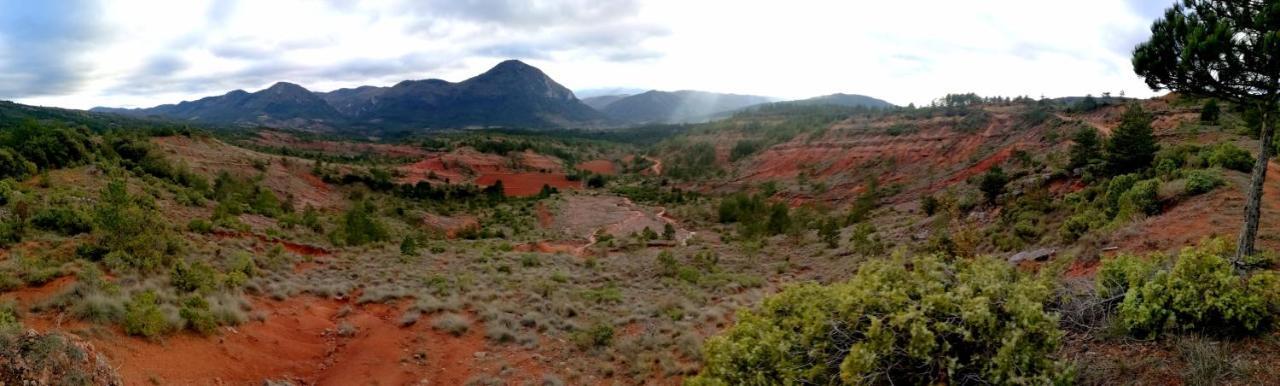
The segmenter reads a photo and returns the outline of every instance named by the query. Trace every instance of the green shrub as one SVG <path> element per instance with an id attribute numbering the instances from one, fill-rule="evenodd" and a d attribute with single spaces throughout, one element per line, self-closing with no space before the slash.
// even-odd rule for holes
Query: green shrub
<path id="1" fill-rule="evenodd" d="M 596 323 L 587 329 L 576 331 L 572 334 L 571 340 L 577 344 L 580 348 L 585 349 L 596 347 L 607 347 L 612 343 L 614 336 L 614 331 L 611 325 L 604 323 Z"/>
<path id="2" fill-rule="evenodd" d="M 1114 216 L 1119 210 L 1121 197 L 1135 185 L 1139 180 L 1139 176 L 1135 174 L 1127 174 L 1114 177 L 1108 183 L 1104 198 L 1107 210 L 1109 215 Z"/>
<path id="3" fill-rule="evenodd" d="M 1158 198 L 1159 182 L 1153 179 L 1151 180 L 1146 180 L 1135 183 L 1130 189 L 1120 196 L 1119 203 L 1118 218 L 1131 218 L 1137 216 L 1148 216 L 1158 214 L 1161 208 Z"/>
<path id="4" fill-rule="evenodd" d="M 179 312 L 180 317 L 187 322 L 187 327 L 204 335 L 211 335 L 215 332 L 218 325 L 217 321 L 212 312 L 208 303 L 203 297 L 197 296 L 191 296 L 184 301 Z"/>
<path id="5" fill-rule="evenodd" d="M 148 337 L 156 337 L 169 331 L 171 327 L 159 307 L 156 293 L 149 290 L 134 294 L 125 307 L 124 329 L 127 334 Z"/>
<path id="6" fill-rule="evenodd" d="M 379 242 L 388 240 L 390 236 L 386 226 L 378 217 L 373 203 L 366 201 L 356 203 L 343 215 L 340 239 L 348 245 L 358 246 L 372 242 Z"/>
<path id="7" fill-rule="evenodd" d="M 1238 276 L 1227 257 L 1231 251 L 1230 246 L 1222 240 L 1211 240 L 1196 248 L 1185 248 L 1169 268 L 1159 260 L 1146 261 L 1133 257 L 1123 257 L 1104 262 L 1098 277 L 1098 286 L 1105 291 L 1103 296 L 1124 292 L 1124 298 L 1118 307 L 1119 323 L 1132 335 L 1151 337 L 1170 332 L 1200 331 L 1218 334 L 1255 334 L 1273 327 L 1277 320 L 1277 312 L 1280 308 L 1280 274 L 1273 271 L 1254 272 L 1246 277 Z"/>
<path id="8" fill-rule="evenodd" d="M 1057 317 L 1043 308 L 1054 292 L 1047 278 L 1034 278 L 1018 272 L 1004 261 L 990 258 L 950 261 L 940 256 L 868 261 L 850 281 L 827 286 L 808 284 L 795 285 L 765 300 L 758 309 L 742 312 L 735 326 L 708 341 L 704 347 L 704 368 L 689 384 L 696 385 L 781 384 L 929 384 L 963 380 L 974 383 L 1015 384 L 1043 384 L 1068 381 L 1070 370 L 1050 356 L 1059 348 L 1063 334 L 1057 327 Z"/>
<path id="9" fill-rule="evenodd" d="M 16 305 L 10 302 L 6 302 L 4 303 L 0 303 L 0 333 L 9 330 L 15 330 L 21 328 L 21 324 L 18 318 L 17 309 Z"/>
<path id="10" fill-rule="evenodd" d="M 74 208 L 62 206 L 50 207 L 43 208 L 35 213 L 31 220 L 32 225 L 39 229 L 58 233 L 64 235 L 73 235 L 90 232 L 93 228 L 92 218 L 84 212 Z"/>
<path id="11" fill-rule="evenodd" d="M 1247 173 L 1253 170 L 1254 164 L 1254 158 L 1249 152 L 1231 143 L 1222 143 L 1218 145 L 1205 149 L 1201 152 L 1206 154 L 1202 154 L 1210 166 L 1215 166 Z"/>
<path id="12" fill-rule="evenodd" d="M 207 234 L 212 232 L 213 228 L 213 224 L 207 220 L 201 219 L 194 219 L 189 222 L 187 227 L 189 231 L 202 234 Z"/>
<path id="13" fill-rule="evenodd" d="M 1221 186 L 1225 185 L 1225 182 L 1216 170 L 1205 170 L 1195 170 L 1187 173 L 1186 178 L 1185 194 L 1192 196 L 1209 192 Z"/>
<path id="14" fill-rule="evenodd" d="M 214 289 L 217 283 L 217 272 L 209 265 L 202 261 L 192 264 L 180 263 L 174 266 L 171 276 L 171 283 L 176 289 L 186 292 L 197 292 L 206 293 Z"/>

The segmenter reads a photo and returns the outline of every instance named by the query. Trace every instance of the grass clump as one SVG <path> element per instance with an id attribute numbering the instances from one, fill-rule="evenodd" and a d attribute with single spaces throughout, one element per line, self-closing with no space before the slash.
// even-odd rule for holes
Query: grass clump
<path id="1" fill-rule="evenodd" d="M 470 321 L 465 317 L 461 315 L 453 313 L 445 313 L 435 318 L 432 327 L 436 329 L 450 334 L 456 336 L 460 336 L 466 333 L 470 328 Z"/>
<path id="2" fill-rule="evenodd" d="M 990 258 L 954 261 L 939 255 L 867 262 L 850 281 L 827 286 L 808 284 L 793 286 L 765 300 L 760 308 L 742 313 L 735 326 L 708 341 L 704 348 L 705 367 L 689 384 L 696 385 L 751 384 L 788 381 L 800 384 L 867 384 L 892 383 L 920 384 L 964 380 L 979 383 L 1026 383 L 1041 384 L 1067 381 L 1071 375 L 1067 365 L 1051 357 L 1063 340 L 1057 316 L 1043 309 L 1054 293 L 1048 279 L 1021 274 L 1005 262 Z"/>

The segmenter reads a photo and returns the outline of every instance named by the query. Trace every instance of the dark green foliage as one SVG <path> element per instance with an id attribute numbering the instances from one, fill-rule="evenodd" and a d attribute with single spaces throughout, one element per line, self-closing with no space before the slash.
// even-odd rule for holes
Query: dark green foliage
<path id="1" fill-rule="evenodd" d="M 73 207 L 61 206 L 43 208 L 35 213 L 31 220 L 31 224 L 38 229 L 54 232 L 64 235 L 73 235 L 90 232 L 93 228 L 93 221 L 92 217 L 83 211 Z"/>
<path id="2" fill-rule="evenodd" d="M 665 223 L 663 229 L 662 238 L 665 240 L 674 240 L 676 234 L 676 230 L 674 226 L 670 223 Z"/>
<path id="3" fill-rule="evenodd" d="M 1120 196 L 1118 212 L 1117 216 L 1124 218 L 1132 218 L 1138 216 L 1148 216 L 1158 214 L 1161 208 L 1158 198 L 1159 181 L 1152 179 L 1137 182 Z"/>
<path id="4" fill-rule="evenodd" d="M 664 175 L 676 179 L 688 179 L 706 176 L 719 172 L 720 168 L 716 163 L 716 150 L 713 144 L 706 142 L 698 142 L 678 148 L 674 155 L 664 166 Z"/>
<path id="5" fill-rule="evenodd" d="M 781 202 L 776 202 L 771 207 L 769 211 L 769 217 L 766 226 L 767 231 L 771 234 L 782 234 L 792 227 L 792 220 L 789 214 L 789 207 L 785 204 Z"/>
<path id="6" fill-rule="evenodd" d="M 927 195 L 921 198 L 921 208 L 926 216 L 933 216 L 937 211 L 941 205 L 939 200 L 935 197 L 931 195 Z"/>
<path id="7" fill-rule="evenodd" d="M 171 327 L 159 307 L 157 295 L 149 290 L 134 294 L 125 307 L 125 317 L 123 325 L 126 334 L 148 337 L 157 337 L 170 331 Z"/>
<path id="8" fill-rule="evenodd" d="M 192 264 L 180 263 L 175 265 L 171 274 L 170 279 L 171 284 L 178 290 L 186 292 L 192 292 L 207 293 L 214 290 L 218 283 L 217 278 L 218 272 L 212 267 L 203 261 L 198 261 Z"/>
<path id="9" fill-rule="evenodd" d="M 931 384 L 955 381 L 997 384 L 1046 384 L 1067 382 L 1070 373 L 1064 363 L 1052 359 L 1063 339 L 1056 316 L 1044 310 L 1054 291 L 1047 279 L 1028 277 L 1001 260 L 985 258 L 950 260 L 936 255 L 910 259 L 868 260 L 849 281 L 828 286 L 809 284 L 794 285 L 766 299 L 760 307 L 740 313 L 734 326 L 704 344 L 704 366 L 698 376 L 688 380 L 690 385 L 801 384 Z"/>
<path id="10" fill-rule="evenodd" d="M 1215 146 L 1206 148 L 1201 151 L 1202 157 L 1211 166 L 1215 166 L 1247 173 L 1251 172 L 1255 163 L 1255 158 L 1247 151 L 1238 147 L 1228 141 Z"/>
<path id="11" fill-rule="evenodd" d="M 1113 216 L 1119 211 L 1122 196 L 1132 188 L 1139 180 L 1139 176 L 1132 174 L 1125 174 L 1113 178 L 1108 182 L 1105 194 L 1103 198 L 1108 215 Z"/>
<path id="12" fill-rule="evenodd" d="M 587 188 L 598 189 L 604 187 L 606 183 L 606 179 L 604 176 L 597 174 L 593 174 L 589 177 L 588 177 L 585 184 Z"/>
<path id="13" fill-rule="evenodd" d="M 1005 188 L 1009 181 L 1009 178 L 999 166 L 992 168 L 982 175 L 979 181 L 978 188 L 983 194 L 988 204 L 994 205 L 998 197 L 1005 192 Z"/>
<path id="14" fill-rule="evenodd" d="M 1225 182 L 1219 174 L 1213 170 L 1195 170 L 1187 173 L 1186 180 L 1185 194 L 1192 196 L 1209 192 L 1221 186 L 1225 185 Z"/>
<path id="15" fill-rule="evenodd" d="M 1098 102 L 1091 94 L 1087 94 L 1075 107 L 1076 110 L 1082 112 L 1091 112 L 1099 108 L 1101 106 Z"/>
<path id="16" fill-rule="evenodd" d="M 769 203 L 762 195 L 749 195 L 740 193 L 723 198 L 718 208 L 718 218 L 721 223 L 737 223 L 741 234 L 748 237 L 764 235 L 777 235 L 785 232 L 793 227 L 789 207 L 782 203 Z"/>
<path id="17" fill-rule="evenodd" d="M 33 175 L 37 172 L 37 166 L 21 155 L 8 148 L 0 148 L 0 178 L 13 178 L 19 180 L 23 180 Z"/>
<path id="18" fill-rule="evenodd" d="M 417 247 L 417 243 L 412 236 L 406 236 L 402 241 L 400 245 L 400 251 L 402 255 L 407 256 L 416 256 L 418 253 Z"/>
<path id="19" fill-rule="evenodd" d="M 216 332 L 218 323 L 210 308 L 208 303 L 203 297 L 197 296 L 190 296 L 183 301 L 181 309 L 179 311 L 179 316 L 186 321 L 188 328 L 204 335 L 211 335 Z"/>
<path id="20" fill-rule="evenodd" d="M 1068 166 L 1068 170 L 1083 169 L 1087 170 L 1092 169 L 1103 162 L 1100 137 L 1097 130 L 1090 126 L 1080 126 L 1072 136 L 1073 143 L 1070 149 L 1070 156 Z"/>
<path id="21" fill-rule="evenodd" d="M 572 334 L 572 339 L 580 348 L 607 347 L 612 343 L 614 336 L 614 331 L 611 325 L 607 323 L 596 323 L 586 329 L 577 331 Z"/>
<path id="22" fill-rule="evenodd" d="M 1257 271 L 1241 279 L 1228 259 L 1230 246 L 1221 240 L 1213 240 L 1197 248 L 1184 249 L 1170 267 L 1159 257 L 1154 256 L 1148 259 L 1126 255 L 1104 262 L 1098 276 L 1099 292 L 1104 296 L 1117 296 L 1123 293 L 1123 300 L 1118 306 L 1120 324 L 1132 334 L 1144 337 L 1156 336 L 1164 333 L 1193 331 L 1220 335 L 1235 334 L 1254 334 L 1269 330 L 1275 325 L 1280 307 L 1280 275 L 1273 271 Z"/>
<path id="23" fill-rule="evenodd" d="M 153 270 L 167 266 L 176 247 L 175 241 L 171 239 L 168 227 L 161 219 L 154 203 L 129 195 L 125 179 L 112 179 L 102 191 L 94 212 L 94 219 L 100 245 L 108 252 L 106 256 L 109 264 L 118 269 L 130 268 L 144 270 Z"/>
<path id="24" fill-rule="evenodd" d="M 761 150 L 765 145 L 763 141 L 755 140 L 739 140 L 730 151 L 730 161 L 734 162 L 747 157 Z"/>
<path id="25" fill-rule="evenodd" d="M 1221 113 L 1221 109 L 1216 99 L 1209 99 L 1202 107 L 1200 114 L 1200 122 L 1208 124 L 1217 124 L 1219 121 Z"/>
<path id="26" fill-rule="evenodd" d="M 1121 124 L 1114 130 L 1106 142 L 1105 153 L 1108 168 L 1112 175 L 1116 175 L 1144 170 L 1150 166 L 1159 148 L 1153 135 L 1151 124 L 1153 118 L 1138 105 L 1133 103 L 1124 113 Z"/>
<path id="27" fill-rule="evenodd" d="M 347 245 L 361 245 L 373 242 L 379 242 L 388 240 L 390 236 L 385 224 L 378 217 L 374 204 L 369 201 L 356 202 L 343 216 L 340 231 L 340 240 Z"/>
<path id="28" fill-rule="evenodd" d="M 820 220 L 817 232 L 818 238 L 829 248 L 836 248 L 839 246 L 840 230 L 839 225 L 836 219 L 825 219 L 821 221 Z"/>

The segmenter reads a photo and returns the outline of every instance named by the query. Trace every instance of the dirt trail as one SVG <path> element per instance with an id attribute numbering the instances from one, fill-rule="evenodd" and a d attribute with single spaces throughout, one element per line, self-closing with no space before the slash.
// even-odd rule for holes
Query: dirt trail
<path id="1" fill-rule="evenodd" d="M 648 160 L 654 164 L 647 170 L 651 170 L 652 174 L 660 177 L 662 174 L 662 168 L 663 162 L 659 159 L 653 158 L 649 156 L 642 156 L 642 158 Z"/>

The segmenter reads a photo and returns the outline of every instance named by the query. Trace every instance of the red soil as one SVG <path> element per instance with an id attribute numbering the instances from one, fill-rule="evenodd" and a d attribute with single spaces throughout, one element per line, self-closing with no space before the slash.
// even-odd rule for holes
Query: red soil
<path id="1" fill-rule="evenodd" d="M 215 236 L 226 238 L 255 238 L 264 243 L 273 243 L 281 245 L 285 250 L 298 255 L 316 257 L 327 256 L 331 252 L 321 247 L 298 243 L 281 239 L 274 239 L 264 235 L 247 232 L 237 232 L 222 230 L 213 230 Z"/>
<path id="2" fill-rule="evenodd" d="M 542 241 L 538 242 L 522 244 L 515 246 L 515 250 L 521 252 L 532 252 L 554 254 L 558 253 L 569 254 L 579 254 L 583 249 L 584 243 L 564 242 L 553 242 Z"/>
<path id="3" fill-rule="evenodd" d="M 433 173 L 436 177 L 435 181 L 447 181 L 451 183 L 458 183 L 466 180 L 466 177 L 462 174 L 462 170 L 458 168 L 451 168 L 444 162 L 443 158 L 437 155 L 426 158 L 414 163 L 402 166 L 398 169 L 404 173 L 404 175 L 399 182 L 404 183 L 415 183 L 419 181 L 430 180 L 429 178 Z"/>
<path id="4" fill-rule="evenodd" d="M 484 186 L 492 185 L 501 180 L 503 184 L 505 195 L 515 197 L 526 197 L 538 194 L 545 184 L 558 189 L 580 189 L 582 185 L 581 181 L 571 181 L 567 179 L 566 175 L 557 173 L 497 173 L 495 174 L 485 174 L 476 179 L 476 184 Z"/>
<path id="5" fill-rule="evenodd" d="M 431 230 L 443 233 L 447 238 L 455 238 L 459 232 L 468 228 L 474 228 L 479 227 L 478 219 L 472 216 L 458 216 L 452 217 L 429 213 L 423 215 L 422 225 Z"/>
<path id="6" fill-rule="evenodd" d="M 10 292 L 0 293 L 0 301 L 13 301 L 22 307 L 29 307 L 50 298 L 55 295 L 68 288 L 76 282 L 75 277 L 71 276 L 62 276 L 42 285 L 34 287 L 24 287 Z"/>
<path id="7" fill-rule="evenodd" d="M 613 175 L 617 173 L 615 164 L 609 160 L 599 159 L 601 160 L 595 160 L 583 162 L 575 166 L 578 169 L 585 170 L 593 173 L 605 175 Z"/>
<path id="8" fill-rule="evenodd" d="M 448 385 L 462 384 L 475 374 L 495 371 L 503 363 L 518 363 L 513 379 L 536 380 L 543 371 L 530 356 L 507 347 L 488 347 L 477 321 L 467 334 L 457 337 L 432 330 L 429 316 L 408 327 L 399 327 L 400 307 L 378 304 L 357 306 L 330 299 L 299 297 L 280 302 L 260 300 L 255 308 L 268 310 L 267 320 L 224 329 L 215 338 L 183 333 L 166 338 L 160 344 L 114 334 L 94 338 L 96 344 L 108 357 L 128 384 L 259 384 L 266 379 L 284 379 L 300 384 L 333 385 L 368 384 L 395 385 L 421 383 Z M 348 338 L 337 334 L 340 322 L 354 326 L 357 332 Z M 342 316 L 340 311 L 345 306 L 354 307 L 350 314 Z M 482 351 L 490 353 L 482 358 L 473 354 Z"/>
<path id="9" fill-rule="evenodd" d="M 545 228 L 549 228 L 552 224 L 554 219 L 552 213 L 548 210 L 543 202 L 539 201 L 536 206 L 536 212 L 540 227 Z"/>
<path id="10" fill-rule="evenodd" d="M 374 143 L 323 141 L 316 141 L 300 139 L 290 134 L 273 131 L 260 131 L 257 138 L 252 141 L 256 145 L 272 147 L 283 147 L 298 150 L 312 151 L 321 153 L 351 156 L 365 154 L 376 154 L 381 156 L 413 158 L 428 155 L 427 151 L 414 146 Z"/>

